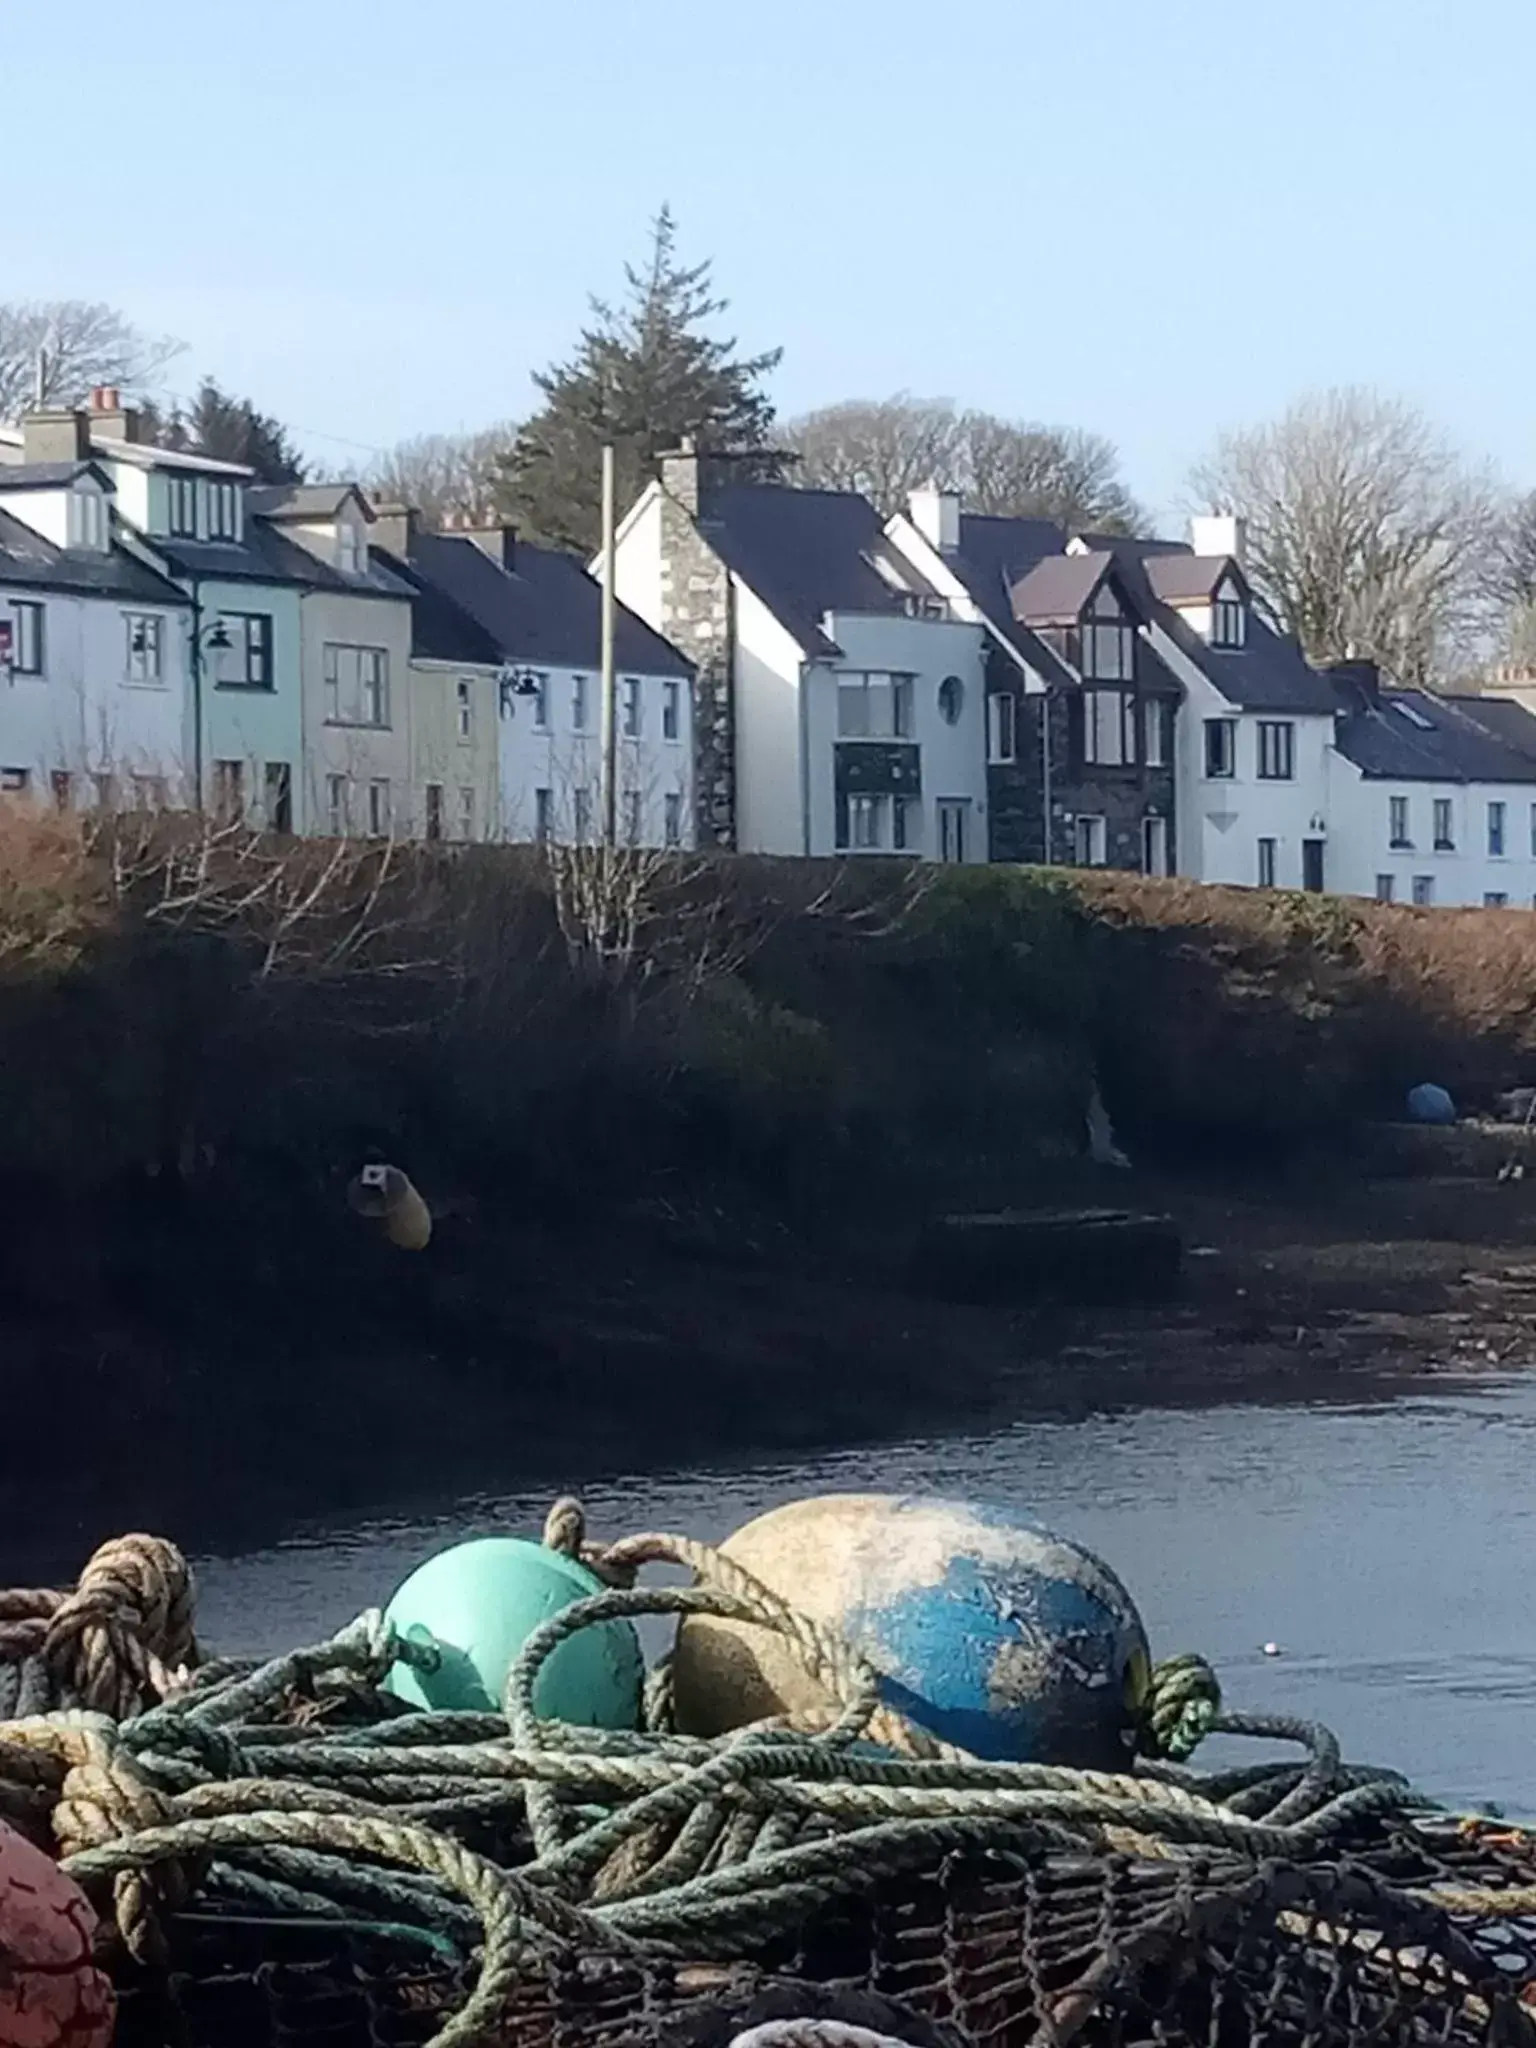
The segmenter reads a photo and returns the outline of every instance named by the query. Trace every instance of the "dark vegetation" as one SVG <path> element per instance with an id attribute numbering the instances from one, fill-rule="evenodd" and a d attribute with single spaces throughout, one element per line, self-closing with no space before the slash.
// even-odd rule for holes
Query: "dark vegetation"
<path id="1" fill-rule="evenodd" d="M 36 1475 L 39 1446 L 67 1440 L 75 1475 L 160 1506 L 259 1461 L 262 1492 L 335 1505 L 392 1466 L 421 1476 L 474 1457 L 526 1464 L 534 1444 L 569 1446 L 569 1465 L 828 1437 L 951 1403 L 985 1400 L 1058 1338 L 1044 1319 L 938 1308 L 913 1281 L 912 1250 L 936 1209 L 1079 1199 L 1084 1106 L 1096 1073 L 1122 1141 L 1141 1164 L 1242 1188 L 1348 1158 L 1358 1122 L 1393 1112 L 1413 1080 L 1439 1078 L 1471 1106 L 1536 1073 L 1536 922 L 1519 912 L 1431 912 L 1022 869 L 927 871 L 661 856 L 270 841 L 190 823 L 123 818 L 99 832 L 13 813 L 0 824 L 0 1297 L 8 1385 L 7 1482 Z M 425 1254 L 397 1253 L 346 1206 L 345 1183 L 370 1154 L 403 1165 L 431 1200 L 438 1227 Z"/>

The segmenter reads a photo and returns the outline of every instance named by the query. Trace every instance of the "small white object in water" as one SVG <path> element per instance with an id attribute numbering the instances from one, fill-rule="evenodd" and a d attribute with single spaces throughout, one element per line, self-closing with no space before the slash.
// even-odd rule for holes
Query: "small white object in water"
<path id="1" fill-rule="evenodd" d="M 1267 1657 L 1279 1657 L 1282 1653 L 1280 1645 L 1273 1641 L 1268 1641 L 1263 1646 L 1263 1654 Z"/>

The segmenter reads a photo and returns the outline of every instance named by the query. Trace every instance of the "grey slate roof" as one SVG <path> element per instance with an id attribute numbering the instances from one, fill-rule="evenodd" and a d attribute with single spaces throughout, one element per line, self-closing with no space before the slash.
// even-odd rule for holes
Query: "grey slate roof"
<path id="1" fill-rule="evenodd" d="M 1065 624 L 1078 619 L 1111 569 L 1116 559 L 1108 552 L 1051 555 L 1036 564 L 1011 592 L 1015 616 L 1030 624 Z"/>
<path id="2" fill-rule="evenodd" d="M 1228 557 L 1196 555 L 1169 550 L 1151 553 L 1143 558 L 1143 568 L 1152 592 L 1160 601 L 1171 604 L 1209 598 L 1229 573 L 1246 592 L 1247 584 L 1239 566 Z"/>
<path id="3" fill-rule="evenodd" d="M 491 560 L 474 541 L 461 535 L 418 534 L 407 562 L 378 550 L 384 562 L 414 589 L 430 584 L 440 600 L 467 616 L 492 648 L 489 659 L 596 670 L 600 660 L 601 587 L 574 555 L 517 542 L 510 572 Z M 619 670 L 687 678 L 694 672 L 685 657 L 621 603 L 616 607 L 615 658 Z M 448 631 L 444 613 L 433 613 L 433 631 Z M 486 658 L 459 653 L 440 658 L 467 660 Z"/>
<path id="4" fill-rule="evenodd" d="M 1536 758 L 1536 717 L 1521 703 L 1512 699 L 1456 693 L 1443 699 L 1484 730 L 1521 753 Z"/>
<path id="5" fill-rule="evenodd" d="M 1531 752 L 1499 736 L 1502 706 L 1491 721 L 1484 720 L 1488 701 L 1440 697 L 1419 690 L 1381 690 L 1378 702 L 1353 708 L 1337 721 L 1337 750 L 1371 780 L 1536 784 L 1536 739 L 1525 742 Z M 1483 707 L 1474 714 L 1471 704 Z"/>
<path id="6" fill-rule="evenodd" d="M 289 484 L 252 486 L 246 494 L 249 509 L 267 518 L 307 518 L 322 519 L 334 516 L 349 498 L 356 498 L 371 519 L 372 512 L 362 491 L 349 481 L 319 484 Z"/>
<path id="7" fill-rule="evenodd" d="M 104 486 L 111 487 L 111 478 L 99 463 L 87 460 L 61 461 L 0 465 L 0 493 L 38 489 L 55 489 L 67 487 L 84 474 L 93 474 Z"/>
<path id="8" fill-rule="evenodd" d="M 116 545 L 108 552 L 61 549 L 7 512 L 0 510 L 0 585 L 31 587 L 121 598 L 136 602 L 181 606 L 190 601 L 177 587 Z"/>
<path id="9" fill-rule="evenodd" d="M 206 541 L 156 536 L 145 542 L 179 576 L 265 583 L 297 583 L 307 588 L 359 595 L 409 597 L 412 591 L 383 564 L 371 560 L 367 575 L 348 576 L 321 560 L 263 518 L 247 516 L 242 542 Z"/>
<path id="10" fill-rule="evenodd" d="M 412 591 L 412 657 L 424 660 L 476 666 L 497 666 L 507 657 L 495 636 L 436 584 L 422 567 L 394 554 L 377 549 L 372 552 L 382 556 L 389 570 Z"/>
<path id="11" fill-rule="evenodd" d="M 698 524 L 703 538 L 768 608 L 809 657 L 827 656 L 838 651 L 820 623 L 827 612 L 891 614 L 903 611 L 902 597 L 873 565 L 873 558 L 886 550 L 882 524 L 874 506 L 859 494 L 772 486 L 731 485 L 703 493 Z"/>

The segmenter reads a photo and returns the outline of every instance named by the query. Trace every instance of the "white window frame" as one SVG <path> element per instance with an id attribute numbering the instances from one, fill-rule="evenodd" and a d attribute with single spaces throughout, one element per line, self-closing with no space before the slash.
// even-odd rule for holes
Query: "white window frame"
<path id="1" fill-rule="evenodd" d="M 1453 799 L 1436 797 L 1432 802 L 1432 842 L 1435 852 L 1453 852 L 1456 846 Z M 1536 851 L 1536 806 L 1533 806 L 1532 839 L 1533 851 Z"/>
<path id="2" fill-rule="evenodd" d="M 1244 647 L 1246 639 L 1247 604 L 1233 592 L 1231 584 L 1223 584 L 1218 591 L 1212 607 L 1211 643 L 1213 647 L 1235 650 Z"/>
<path id="3" fill-rule="evenodd" d="M 1168 819 L 1160 813 L 1148 813 L 1142 819 L 1142 872 L 1152 878 L 1167 878 L 1169 871 L 1169 852 Z"/>
<path id="4" fill-rule="evenodd" d="M 374 777 L 369 779 L 367 793 L 368 836 L 372 838 L 388 838 L 393 835 L 391 783 L 389 778 Z"/>
<path id="5" fill-rule="evenodd" d="M 465 841 L 473 841 L 476 836 L 476 791 L 473 785 L 460 785 L 458 789 L 458 813 L 459 837 Z"/>
<path id="6" fill-rule="evenodd" d="M 1082 693 L 1082 759 L 1084 766 L 1111 768 L 1134 768 L 1138 762 L 1139 732 L 1138 698 L 1131 689 L 1085 689 Z"/>
<path id="7" fill-rule="evenodd" d="M 1389 795 L 1388 841 L 1389 847 L 1395 850 L 1411 850 L 1413 846 L 1410 798 L 1405 795 Z"/>
<path id="8" fill-rule="evenodd" d="M 325 692 L 325 724 L 375 730 L 390 730 L 390 705 L 388 651 L 384 648 L 356 643 L 326 642 L 323 649 L 323 673 Z"/>
<path id="9" fill-rule="evenodd" d="M 172 538 L 196 539 L 199 532 L 199 481 L 196 476 L 173 472 L 166 476 L 167 529 Z"/>
<path id="10" fill-rule="evenodd" d="M 589 733 L 590 697 L 588 676 L 584 673 L 575 673 L 571 679 L 571 708 L 572 730 L 576 735 Z"/>
<path id="11" fill-rule="evenodd" d="M 1396 893 L 1396 876 L 1388 872 L 1377 873 L 1375 880 L 1375 902 L 1389 904 L 1395 901 Z"/>
<path id="12" fill-rule="evenodd" d="M 42 676 L 45 672 L 47 652 L 46 606 L 38 600 L 13 600 L 11 607 L 14 622 L 11 661 L 11 676 Z"/>
<path id="13" fill-rule="evenodd" d="M 355 521 L 342 517 L 337 524 L 337 559 L 340 573 L 350 576 L 361 576 L 365 570 L 365 548 L 362 534 Z"/>
<path id="14" fill-rule="evenodd" d="M 1135 679 L 1135 627 L 1121 618 L 1088 618 L 1081 626 L 1081 674 L 1085 682 L 1111 682 L 1132 683 Z"/>
<path id="15" fill-rule="evenodd" d="M 472 744 L 474 736 L 474 710 L 472 679 L 461 677 L 456 682 L 455 702 L 457 738 L 460 744 Z"/>
<path id="16" fill-rule="evenodd" d="M 1012 765 L 1017 759 L 1017 723 L 1018 695 L 1011 691 L 995 691 L 988 694 L 987 707 L 988 762 L 993 765 Z"/>
<path id="17" fill-rule="evenodd" d="M 666 678 L 663 687 L 662 722 L 662 737 L 665 742 L 676 743 L 681 739 L 681 684 L 676 678 Z"/>
<path id="18" fill-rule="evenodd" d="M 97 552 L 105 551 L 108 545 L 109 523 L 105 495 L 93 488 L 81 484 L 70 493 L 68 524 L 71 548 Z"/>
<path id="19" fill-rule="evenodd" d="M 545 844 L 553 837 L 554 816 L 553 791 L 550 787 L 537 787 L 534 792 L 535 805 L 534 836 L 536 843 Z"/>
<path id="20" fill-rule="evenodd" d="M 1149 768 L 1164 768 L 1168 766 L 1167 729 L 1167 708 L 1163 698 L 1149 697 L 1142 701 L 1142 764 Z"/>
<path id="21" fill-rule="evenodd" d="M 329 837 L 346 837 L 349 827 L 349 801 L 348 778 L 342 773 L 329 773 L 326 778 L 327 818 Z"/>
<path id="22" fill-rule="evenodd" d="M 836 730 L 838 740 L 908 741 L 913 737 L 915 678 L 910 672 L 878 670 L 837 670 L 836 675 Z"/>
<path id="23" fill-rule="evenodd" d="M 273 655 L 274 623 L 272 615 L 267 613 L 221 612 L 219 617 L 233 644 L 220 652 L 216 688 L 271 691 L 275 688 Z M 234 661 L 239 672 L 232 675 L 224 672 L 226 661 Z"/>
<path id="24" fill-rule="evenodd" d="M 1260 720 L 1257 729 L 1258 762 L 1256 779 L 1273 782 L 1295 781 L 1295 723 L 1289 720 Z"/>
<path id="25" fill-rule="evenodd" d="M 1506 800 L 1489 800 L 1487 804 L 1487 853 L 1489 858 L 1507 858 L 1508 836 L 1508 806 Z"/>
<path id="26" fill-rule="evenodd" d="M 125 630 L 124 651 L 124 678 L 126 683 L 134 687 L 161 688 L 165 686 L 165 619 L 160 613 L 124 612 L 122 616 Z M 143 645 L 135 649 L 135 639 L 142 639 Z"/>
<path id="27" fill-rule="evenodd" d="M 1075 819 L 1073 829 L 1074 865 L 1087 868 L 1098 868 L 1108 866 L 1107 821 L 1105 815 L 1079 813 Z"/>
<path id="28" fill-rule="evenodd" d="M 1203 780 L 1229 781 L 1237 778 L 1238 722 L 1235 717 L 1225 716 L 1205 719 L 1203 729 Z M 1217 732 L 1224 736 L 1224 747 L 1213 751 L 1212 741 Z M 1225 766 L 1212 766 L 1214 755 L 1219 751 L 1225 761 Z"/>
<path id="29" fill-rule="evenodd" d="M 238 486 L 229 482 L 210 482 L 207 491 L 207 539 L 215 541 L 238 542 L 241 525 Z"/>
<path id="30" fill-rule="evenodd" d="M 440 842 L 444 836 L 444 786 L 441 782 L 429 781 L 423 785 L 424 802 L 423 813 L 423 838 L 427 843 Z"/>
<path id="31" fill-rule="evenodd" d="M 627 676 L 623 679 L 622 732 L 625 738 L 639 740 L 643 733 L 643 684 L 639 677 Z"/>
<path id="32" fill-rule="evenodd" d="M 1416 907 L 1434 907 L 1434 875 L 1417 874 L 1411 878 L 1411 900 Z"/>
<path id="33" fill-rule="evenodd" d="M 1274 889 L 1277 885 L 1278 853 L 1278 840 L 1272 836 L 1260 836 L 1256 842 L 1256 864 L 1257 886 L 1266 889 Z"/>

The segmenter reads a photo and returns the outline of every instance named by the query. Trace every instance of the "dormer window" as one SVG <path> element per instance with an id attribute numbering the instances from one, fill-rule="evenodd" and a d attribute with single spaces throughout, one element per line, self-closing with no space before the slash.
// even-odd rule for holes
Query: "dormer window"
<path id="1" fill-rule="evenodd" d="M 68 511 L 68 546 L 73 549 L 103 552 L 107 549 L 109 527 L 107 499 L 95 489 L 81 488 L 71 493 Z"/>
<path id="2" fill-rule="evenodd" d="M 195 538 L 198 530 L 197 515 L 198 480 L 193 476 L 172 474 L 166 478 L 167 506 L 167 530 L 174 537 Z"/>
<path id="3" fill-rule="evenodd" d="M 343 574 L 356 576 L 362 574 L 364 566 L 362 536 L 357 526 L 349 520 L 342 520 L 337 527 L 338 554 L 338 566 Z"/>
<path id="4" fill-rule="evenodd" d="M 1229 578 L 1218 587 L 1213 604 L 1212 617 L 1211 644 L 1219 648 L 1238 649 L 1245 645 L 1246 633 L 1247 606 L 1236 585 Z"/>
<path id="5" fill-rule="evenodd" d="M 233 483 L 213 482 L 208 485 L 208 538 L 212 540 L 237 541 L 240 537 L 240 514 L 239 487 Z"/>

